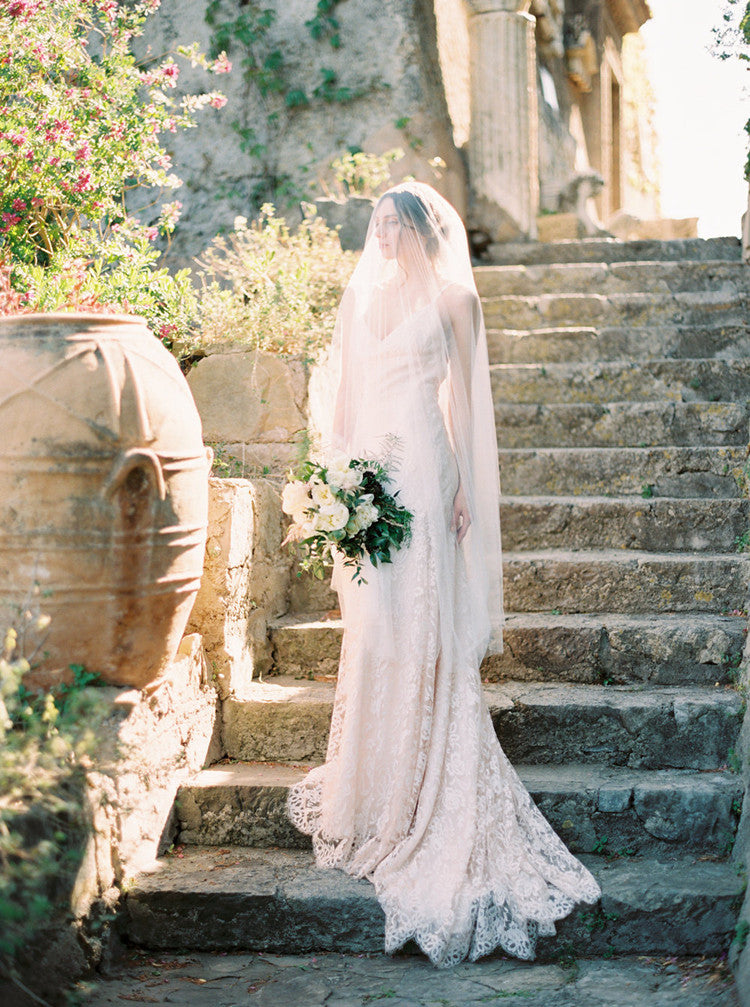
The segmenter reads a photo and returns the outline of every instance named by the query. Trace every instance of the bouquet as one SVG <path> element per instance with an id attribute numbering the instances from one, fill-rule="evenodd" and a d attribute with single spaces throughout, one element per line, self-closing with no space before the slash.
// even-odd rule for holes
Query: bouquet
<path id="1" fill-rule="evenodd" d="M 344 555 L 344 564 L 354 568 L 352 578 L 359 583 L 365 582 L 361 574 L 365 558 L 369 558 L 373 566 L 391 562 L 391 552 L 407 544 L 410 538 L 412 514 L 397 502 L 398 491 L 391 493 L 387 490 L 390 480 L 386 467 L 378 461 L 352 458 L 338 452 L 321 462 L 309 460 L 302 464 L 298 478 L 290 481 L 283 490 L 282 509 L 293 518 L 293 524 L 283 544 L 293 542 L 302 548 L 302 569 L 309 569 L 317 578 L 322 579 L 325 566 L 331 562 L 334 550 Z"/>

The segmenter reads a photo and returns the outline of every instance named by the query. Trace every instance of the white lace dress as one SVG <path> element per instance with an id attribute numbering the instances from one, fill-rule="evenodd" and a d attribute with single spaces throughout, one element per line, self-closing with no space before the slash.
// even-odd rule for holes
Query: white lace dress
<path id="1" fill-rule="evenodd" d="M 534 957 L 536 936 L 555 934 L 554 922 L 568 914 L 577 901 L 595 902 L 601 893 L 593 876 L 572 856 L 533 803 L 499 745 L 483 698 L 479 670 L 461 631 L 467 622 L 466 571 L 450 522 L 458 475 L 437 395 L 445 374 L 442 330 L 428 308 L 391 332 L 388 353 L 373 353 L 373 367 L 362 393 L 400 404 L 357 430 L 353 443 L 362 455 L 376 451 L 383 436 L 396 434 L 400 438 L 401 460 L 395 479 L 401 501 L 414 513 L 412 543 L 395 555 L 391 566 L 363 569 L 367 584 L 352 583 L 350 571 L 341 565 L 334 572 L 345 628 L 326 763 L 290 790 L 288 815 L 299 830 L 312 836 L 317 865 L 371 879 L 386 916 L 385 949 L 391 952 L 413 938 L 436 965 L 446 966 L 485 955 L 498 947 L 519 958 Z M 421 356 L 420 386 L 415 388 L 406 347 Z M 378 410 L 364 408 L 361 415 L 378 416 Z"/>

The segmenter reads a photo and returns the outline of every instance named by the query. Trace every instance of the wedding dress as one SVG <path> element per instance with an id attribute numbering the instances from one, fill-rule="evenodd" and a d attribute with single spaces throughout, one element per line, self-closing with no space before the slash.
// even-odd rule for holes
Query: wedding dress
<path id="1" fill-rule="evenodd" d="M 424 297 L 424 285 L 411 288 L 412 304 L 392 312 L 394 286 L 385 277 L 388 255 L 374 278 L 356 274 L 342 306 L 338 337 L 345 342 L 338 383 L 351 400 L 338 408 L 339 444 L 355 457 L 374 457 L 390 446 L 389 464 L 399 501 L 413 513 L 411 543 L 394 554 L 391 565 L 362 568 L 366 583 L 354 582 L 350 569 L 337 560 L 334 573 L 345 630 L 326 762 L 290 790 L 288 809 L 292 822 L 312 839 L 317 864 L 371 879 L 385 914 L 385 950 L 391 952 L 413 938 L 436 965 L 446 966 L 485 955 L 498 947 L 519 958 L 534 957 L 536 936 L 555 934 L 554 922 L 569 913 L 577 901 L 595 902 L 601 893 L 592 875 L 572 856 L 538 810 L 499 745 L 482 693 L 479 664 L 488 643 L 498 646 L 499 564 L 485 552 L 488 542 L 499 549 L 495 452 L 494 475 L 476 470 L 477 459 L 491 456 L 495 438 L 487 433 L 489 388 L 483 327 L 470 271 L 456 280 L 445 259 L 423 262 L 435 296 Z M 461 258 L 469 259 L 456 236 L 455 212 L 426 186 L 405 187 L 436 209 L 441 243 L 458 242 Z M 459 544 L 453 504 L 460 483 L 468 493 L 471 524 Z M 459 327 L 467 309 L 474 320 L 469 337 L 473 360 L 461 363 Z M 483 482 L 489 482 L 494 517 L 481 514 Z M 446 219 L 454 222 L 452 239 L 446 236 Z"/>

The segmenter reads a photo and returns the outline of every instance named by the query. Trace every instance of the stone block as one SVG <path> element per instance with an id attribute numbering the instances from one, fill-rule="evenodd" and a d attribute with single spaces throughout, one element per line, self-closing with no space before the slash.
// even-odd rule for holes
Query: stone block
<path id="1" fill-rule="evenodd" d="M 286 466 L 290 448 L 300 442 L 308 425 L 306 412 L 307 392 L 307 370 L 301 359 L 285 358 L 258 350 L 226 350 L 212 353 L 197 364 L 187 376 L 203 425 L 204 438 L 211 443 L 232 446 L 232 456 L 243 457 L 246 450 L 250 464 L 271 465 L 278 471 L 277 464 L 283 459 L 282 471 Z"/>
<path id="2" fill-rule="evenodd" d="M 564 213 L 544 214 L 536 217 L 537 233 L 537 240 L 544 243 L 568 240 L 574 240 L 579 238 L 579 220 L 577 214 L 569 212 Z"/>
<path id="3" fill-rule="evenodd" d="M 291 558 L 280 546 L 285 532 L 279 491 L 268 480 L 210 479 L 209 523 L 203 579 L 188 627 L 202 634 L 209 663 L 223 697 L 241 694 L 253 677 L 262 674 L 270 667 L 271 653 L 267 630 L 268 622 L 283 613 L 287 607 Z"/>

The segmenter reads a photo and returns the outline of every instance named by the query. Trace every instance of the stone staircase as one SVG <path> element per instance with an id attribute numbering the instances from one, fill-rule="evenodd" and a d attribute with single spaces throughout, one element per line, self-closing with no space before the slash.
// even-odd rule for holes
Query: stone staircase
<path id="1" fill-rule="evenodd" d="M 475 270 L 488 328 L 500 450 L 507 622 L 506 651 L 483 666 L 487 701 L 501 742 L 545 816 L 601 880 L 604 896 L 596 908 L 585 907 L 560 925 L 557 939 L 540 942 L 540 961 L 572 954 L 715 954 L 727 948 L 744 884 L 728 859 L 739 813 L 742 780 L 730 769 L 743 706 L 731 683 L 744 645 L 749 570 L 742 550 L 750 526 L 744 470 L 750 410 L 750 271 L 741 264 L 738 241 L 719 239 L 705 242 L 577 242 L 507 249 L 508 262 Z M 326 612 L 337 604 L 326 585 L 299 578 L 293 587 L 291 613 L 272 627 L 277 676 L 254 684 L 248 698 L 224 702 L 223 743 L 227 760 L 202 772 L 178 797 L 180 856 L 163 858 L 128 891 L 127 938 L 148 948 L 372 951 L 382 949 L 382 914 L 369 883 L 314 869 L 307 839 L 293 831 L 283 814 L 287 787 L 324 755 L 342 629 Z"/>

